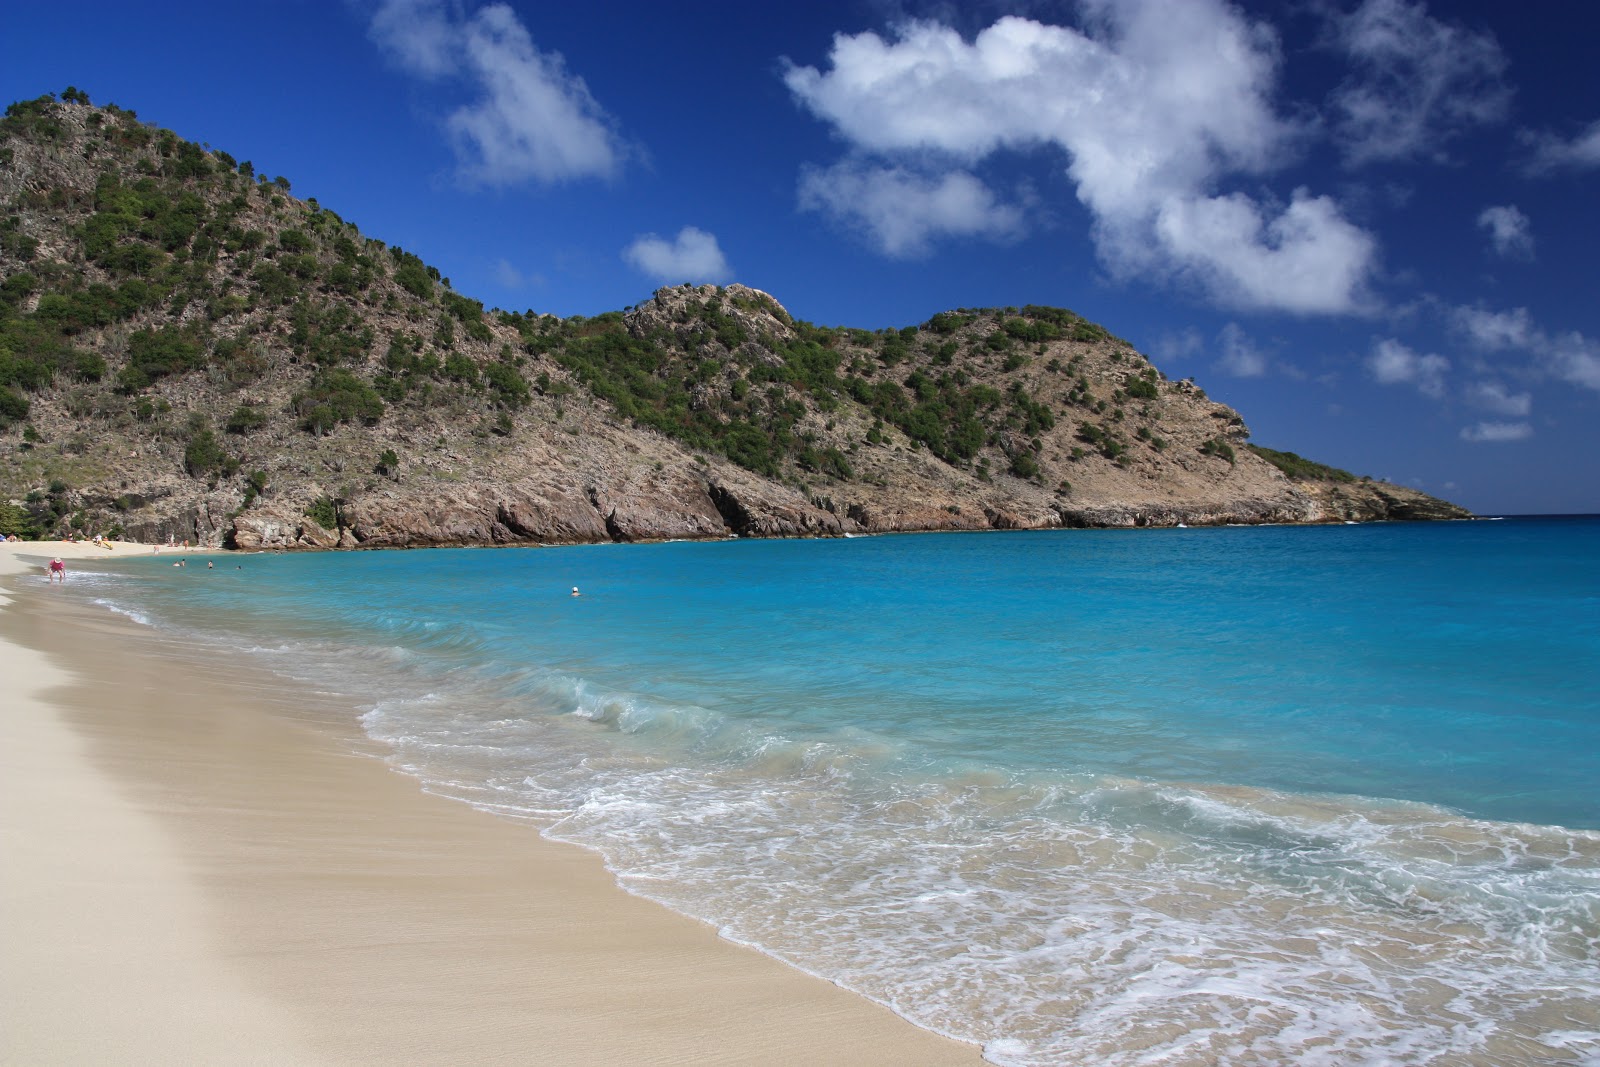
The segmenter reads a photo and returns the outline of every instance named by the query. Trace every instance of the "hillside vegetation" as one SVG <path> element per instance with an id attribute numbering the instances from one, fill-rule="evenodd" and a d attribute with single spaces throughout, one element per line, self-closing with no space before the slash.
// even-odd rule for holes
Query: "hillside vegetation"
<path id="1" fill-rule="evenodd" d="M 1267 449 L 1247 447 L 1244 420 L 1190 382 L 1172 382 L 1128 344 L 1069 310 L 1041 306 L 953 310 L 905 329 L 833 329 L 794 319 L 773 296 L 742 286 L 666 287 L 636 306 L 589 318 L 486 309 L 414 254 L 361 233 L 356 225 L 224 151 L 206 148 L 73 91 L 8 107 L 0 134 L 0 533 L 108 532 L 242 546 L 395 545 L 845 533 L 859 531 L 1451 517 L 1466 514 L 1440 501 Z"/>

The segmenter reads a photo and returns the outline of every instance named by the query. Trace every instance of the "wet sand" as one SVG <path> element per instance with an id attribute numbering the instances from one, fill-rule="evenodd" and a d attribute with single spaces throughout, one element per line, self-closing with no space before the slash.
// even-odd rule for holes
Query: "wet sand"
<path id="1" fill-rule="evenodd" d="M 112 555 L 90 545 L 0 545 L 0 575 L 0 588 L 20 590 L 0 598 L 0 848 L 0 1061 L 22 1063 L 409 1063 L 979 1065 L 977 1049 L 918 1029 L 880 1006 L 718 937 L 711 928 L 619 890 L 595 854 L 541 838 L 534 828 L 423 793 L 416 781 L 389 770 L 344 708 L 243 663 L 205 661 L 120 616 L 67 599 L 46 585 L 40 563 L 54 555 L 92 559 Z"/>

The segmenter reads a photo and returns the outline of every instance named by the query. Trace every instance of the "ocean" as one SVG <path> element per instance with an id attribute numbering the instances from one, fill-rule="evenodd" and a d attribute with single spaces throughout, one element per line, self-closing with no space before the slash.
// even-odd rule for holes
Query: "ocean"
<path id="1" fill-rule="evenodd" d="M 546 835 L 599 851 L 623 888 L 714 924 L 725 935 L 888 1005 L 920 1026 L 979 1043 L 995 1064 L 1600 1064 L 1600 518 L 1516 519 L 1430 524 L 909 535 L 847 539 L 231 556 L 174 569 L 170 551 L 76 571 L 66 589 L 184 640 L 248 656 L 289 678 L 346 698 L 352 718 L 428 791 L 537 824 Z"/>

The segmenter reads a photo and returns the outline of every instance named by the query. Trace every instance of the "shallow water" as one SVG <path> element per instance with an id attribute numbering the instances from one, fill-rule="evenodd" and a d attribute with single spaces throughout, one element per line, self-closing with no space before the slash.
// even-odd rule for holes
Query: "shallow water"
<path id="1" fill-rule="evenodd" d="M 914 536 L 843 540 L 227 557 L 214 572 L 141 557 L 71 585 L 74 591 L 191 639 L 244 648 L 285 674 L 353 698 L 367 732 L 432 791 L 542 823 L 551 835 L 599 849 L 625 887 L 717 924 L 728 935 L 885 1002 L 923 1025 L 982 1043 L 997 1063 L 1600 1063 L 1600 709 L 1593 682 L 1600 655 L 1600 521 L 1509 520 L 1450 524 Z"/>

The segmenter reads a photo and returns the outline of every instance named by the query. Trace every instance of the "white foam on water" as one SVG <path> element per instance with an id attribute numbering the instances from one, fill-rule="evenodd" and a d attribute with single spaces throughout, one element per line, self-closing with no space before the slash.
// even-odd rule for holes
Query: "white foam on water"
<path id="1" fill-rule="evenodd" d="M 740 789 L 681 774 L 662 774 L 632 782 L 626 796 L 590 800 L 554 828 L 553 835 L 601 848 L 625 886 L 718 924 L 731 936 L 865 993 L 942 1032 L 984 1041 L 996 1060 L 1011 1063 L 1528 1062 L 1566 1054 L 1539 1041 L 1538 1019 L 1580 1021 L 1596 1030 L 1564 1030 L 1563 1047 L 1600 1046 L 1597 889 L 1598 836 L 1473 822 L 1404 804 L 1368 812 L 1319 798 L 1299 821 L 1283 811 L 1295 798 L 1192 796 L 1183 808 L 1210 813 L 1215 838 L 1195 823 L 1114 826 L 1070 817 L 1072 790 L 980 789 L 940 786 L 850 798 L 826 789 Z M 1533 894 L 1524 871 L 1490 861 L 1510 843 L 1545 858 Z M 1412 854 L 1436 850 L 1441 839 L 1477 860 L 1465 867 Z M 1132 784 L 1140 799 L 1182 797 L 1181 788 Z"/>
<path id="2" fill-rule="evenodd" d="M 140 625 L 147 626 L 154 625 L 149 617 L 136 609 L 124 606 L 112 600 L 101 598 L 95 598 L 93 603 L 125 617 Z"/>

